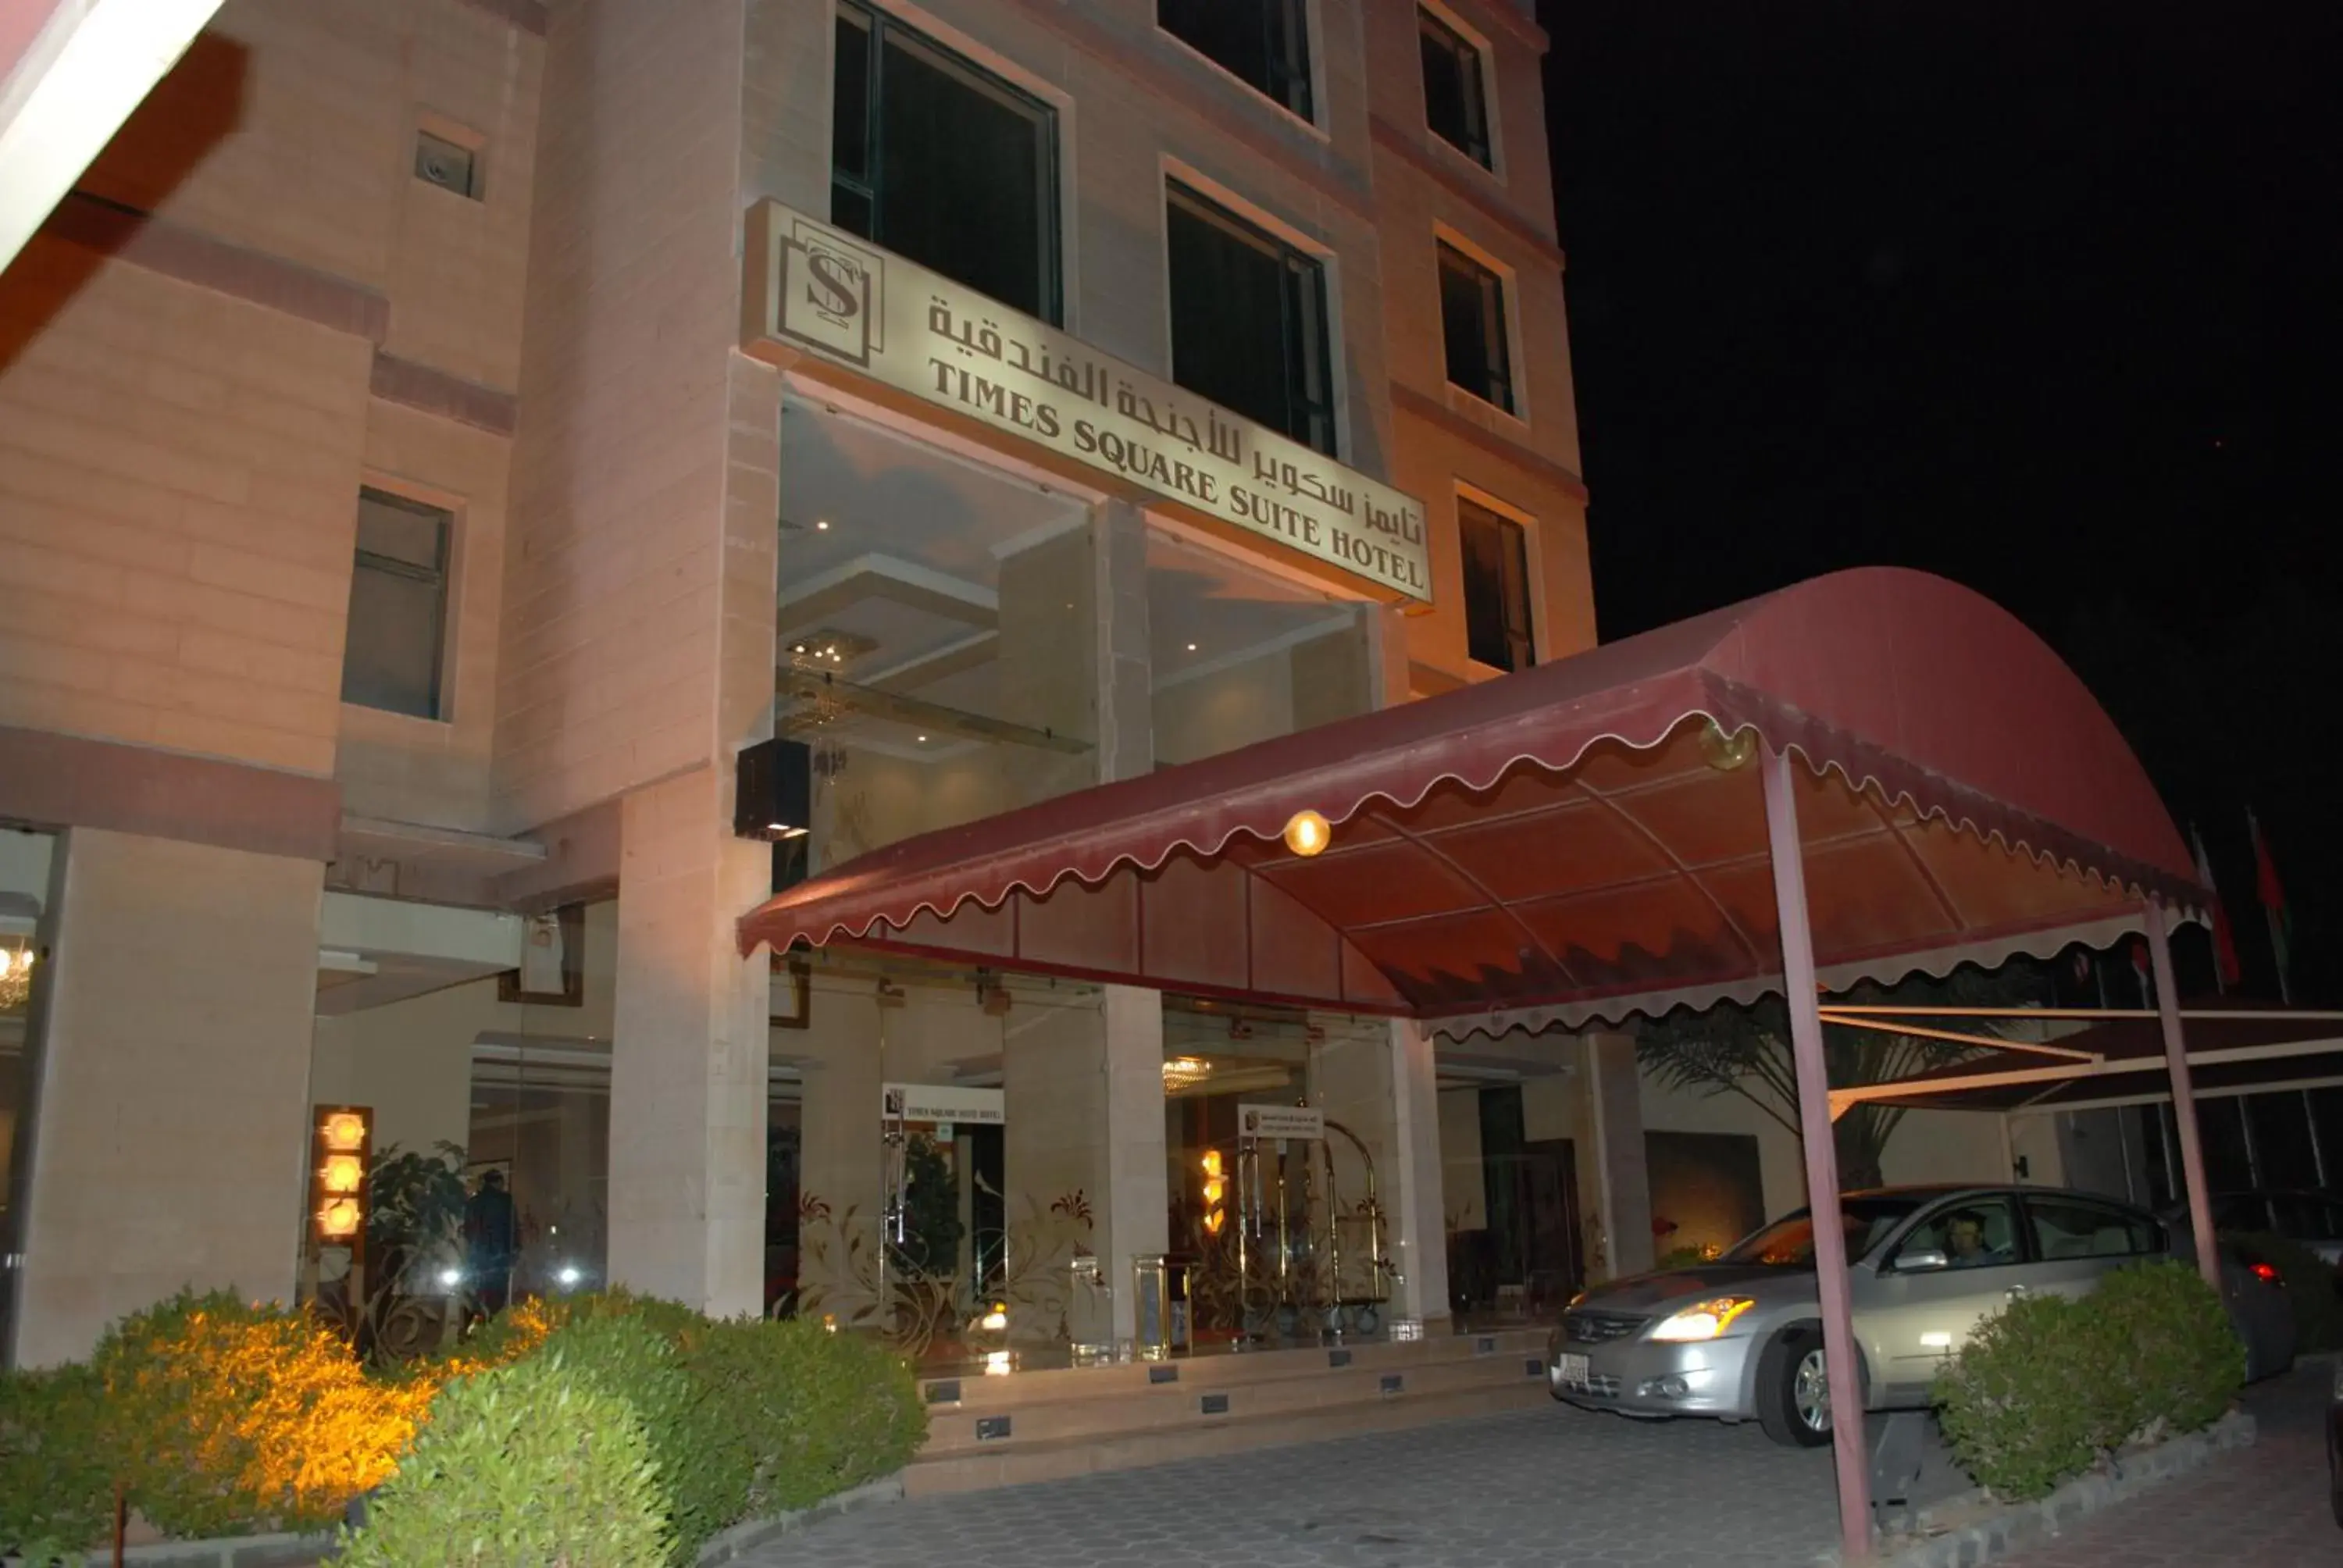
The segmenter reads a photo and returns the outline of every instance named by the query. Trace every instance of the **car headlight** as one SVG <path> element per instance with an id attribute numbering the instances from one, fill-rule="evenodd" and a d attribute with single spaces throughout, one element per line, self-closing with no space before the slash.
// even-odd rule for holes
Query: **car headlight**
<path id="1" fill-rule="evenodd" d="M 1755 1304 L 1753 1299 L 1743 1297 L 1721 1297 L 1698 1302 L 1679 1310 L 1654 1327 L 1648 1337 L 1658 1342 L 1684 1342 L 1714 1340 L 1724 1334 L 1733 1322 Z"/>

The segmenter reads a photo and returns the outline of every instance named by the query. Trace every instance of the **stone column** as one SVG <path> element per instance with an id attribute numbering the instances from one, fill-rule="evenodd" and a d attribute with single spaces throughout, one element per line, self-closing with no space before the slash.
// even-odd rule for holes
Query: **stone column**
<path id="1" fill-rule="evenodd" d="M 1640 1110 L 1640 1080 L 1633 1035 L 1594 1032 L 1586 1036 L 1587 1126 L 1592 1130 L 1600 1186 L 1598 1207 L 1604 1232 L 1605 1276 L 1616 1278 L 1649 1270 L 1654 1258 L 1646 1149 Z"/>
<path id="2" fill-rule="evenodd" d="M 1143 988 L 1108 986 L 1097 1014 L 1074 1013 L 1013 1030 L 1005 1050 L 1006 1157 L 1010 1223 L 1050 1222 L 1049 1206 L 1080 1190 L 1091 1215 L 1084 1243 L 1097 1253 L 1111 1299 L 1114 1338 L 1127 1342 L 1135 1334 L 1131 1262 L 1168 1247 L 1168 1180 L 1161 1070 L 1163 1040 L 1161 994 Z M 1051 537 L 1003 561 L 1001 586 L 1003 683 L 1017 706 L 1009 717 L 1092 740 L 1091 758 L 1021 762 L 1029 800 L 1147 772 L 1153 765 L 1145 519 L 1127 502 L 1094 506 L 1085 527 Z"/>
<path id="3" fill-rule="evenodd" d="M 893 1071 L 879 1047 L 879 1005 L 869 985 L 824 987 L 818 976 L 810 1002 L 810 1030 L 776 1037 L 801 1056 L 799 1287 L 809 1311 L 851 1322 L 878 1305 L 848 1268 L 850 1242 L 857 1238 L 866 1251 L 880 1243 L 883 1202 L 881 1080 Z"/>
<path id="4" fill-rule="evenodd" d="M 1136 1330 L 1133 1259 L 1164 1253 L 1169 1246 L 1166 1115 L 1162 1079 L 1163 1031 L 1161 993 L 1139 987 L 1105 987 L 1102 1007 L 1104 1175 L 1103 1191 L 1095 1210 L 1103 1231 L 1100 1250 L 1112 1289 L 1114 1333 L 1118 1342 L 1133 1339 Z"/>
<path id="5" fill-rule="evenodd" d="M 623 801 L 609 1165 L 609 1273 L 613 1282 L 719 1316 L 761 1312 L 769 979 L 769 956 L 738 957 L 734 922 L 769 891 L 770 855 L 766 845 L 732 837 L 729 774 L 704 769 L 630 793 Z"/>
<path id="6" fill-rule="evenodd" d="M 1389 1080 L 1392 1086 L 1393 1169 L 1383 1200 L 1401 1278 L 1393 1299 L 1395 1317 L 1432 1324 L 1450 1317 L 1443 1187 L 1433 1036 L 1427 1027 L 1403 1019 L 1388 1024 Z"/>
<path id="7" fill-rule="evenodd" d="M 707 513 L 689 508 L 658 521 L 669 531 L 706 538 L 712 571 L 707 589 L 674 601 L 665 635 L 713 698 L 708 713 L 680 719 L 702 761 L 626 791 L 621 801 L 608 1171 L 608 1271 L 611 1281 L 718 1315 L 762 1312 L 770 955 L 739 956 L 736 922 L 771 894 L 770 846 L 733 836 L 735 767 L 739 748 L 772 734 L 776 647 L 780 385 L 777 373 L 731 352 L 725 362 L 720 482 Z"/>
<path id="8" fill-rule="evenodd" d="M 35 1021 L 42 1066 L 14 1347 L 18 1365 L 43 1366 L 85 1357 L 107 1322 L 189 1286 L 291 1302 L 302 1244 L 308 1141 L 308 1084 L 324 869 L 321 863 L 77 828 L 62 839 L 44 1015 Z"/>

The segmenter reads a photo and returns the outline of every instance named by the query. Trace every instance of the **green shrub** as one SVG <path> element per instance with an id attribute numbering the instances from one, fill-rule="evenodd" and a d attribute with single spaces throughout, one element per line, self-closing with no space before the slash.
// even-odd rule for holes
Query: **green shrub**
<path id="1" fill-rule="evenodd" d="M 667 1560 L 671 1549 L 658 1462 L 643 1422 L 622 1399 L 583 1374 L 557 1349 L 454 1381 L 438 1395 L 430 1422 L 371 1503 L 365 1529 L 345 1533 L 339 1568 L 640 1568 Z"/>
<path id="2" fill-rule="evenodd" d="M 103 1384 L 89 1366 L 75 1364 L 53 1370 L 0 1374 L 0 1553 L 15 1553 L 43 1568 L 52 1560 L 100 1543 L 110 1529 L 114 1505 L 113 1477 L 103 1424 Z"/>
<path id="3" fill-rule="evenodd" d="M 2112 1450 L 2133 1439 L 2155 1440 L 2167 1433 L 2198 1431 L 2224 1414 L 2243 1385 L 2247 1356 L 2217 1294 L 2190 1264 L 2164 1260 L 2120 1269 L 2105 1278 L 2085 1304 L 2098 1323 L 2103 1352 L 2122 1374 L 2107 1380 L 2114 1387 L 2100 1446 Z"/>
<path id="4" fill-rule="evenodd" d="M 493 1362 L 503 1357 L 561 1348 L 602 1385 L 635 1405 L 664 1464 L 679 1560 L 687 1560 L 709 1536 L 740 1521 L 798 1508 L 902 1468 L 925 1437 L 926 1412 L 908 1368 L 890 1352 L 860 1336 L 828 1333 L 818 1323 L 710 1320 L 677 1303 L 617 1290 L 531 1305 L 537 1322 L 505 1331 L 488 1324 L 458 1354 Z M 644 1329 L 672 1348 L 672 1359 L 645 1346 Z M 688 1385 L 679 1391 L 670 1372 L 680 1372 Z M 685 1455 L 682 1470 L 667 1461 Z"/>
<path id="5" fill-rule="evenodd" d="M 1963 1464 L 1979 1483 L 2007 1498 L 2040 1496 L 2089 1464 L 2097 1453 L 2104 1396 L 2098 1381 L 2117 1375 L 2113 1368 L 2091 1364 L 2097 1337 L 2083 1303 L 2051 1295 L 2019 1300 L 1979 1327 L 1937 1380 L 1936 1397 L 1946 1438 Z"/>
<path id="6" fill-rule="evenodd" d="M 1979 1483 L 2006 1498 L 2039 1497 L 2127 1442 L 2197 1429 L 2219 1418 L 2243 1382 L 2244 1354 L 2215 1292 L 2186 1264 L 2157 1261 L 2116 1271 L 2081 1301 L 2053 1295 L 2026 1298 L 1981 1325 L 1937 1379 L 1935 1394 L 1943 1430 L 1957 1458 Z"/>
<path id="7" fill-rule="evenodd" d="M 682 1361 L 694 1376 L 722 1393 L 729 1452 L 753 1453 L 753 1478 L 744 1516 L 755 1518 L 803 1506 L 900 1469 L 916 1452 L 926 1432 L 926 1412 L 907 1364 L 883 1346 L 858 1336 L 828 1332 L 819 1322 L 743 1320 L 707 1323 L 687 1334 Z"/>
<path id="8" fill-rule="evenodd" d="M 370 1379 L 341 1339 L 307 1312 L 243 1301 L 231 1292 L 183 1292 L 116 1323 L 101 1340 L 89 1364 L 104 1389 L 101 1433 L 107 1457 L 140 1513 L 166 1534 L 190 1538 L 326 1525 L 339 1517 L 348 1499 L 380 1483 L 407 1447 L 432 1399 L 428 1382 Z"/>
<path id="9" fill-rule="evenodd" d="M 2337 1271 L 2305 1244 L 2272 1234 L 2247 1233 L 2229 1237 L 2250 1259 L 2261 1261 L 2276 1268 L 2286 1288 L 2297 1327 L 2297 1348 L 2301 1353 L 2343 1349 L 2343 1295 L 2338 1295 Z"/>
<path id="10" fill-rule="evenodd" d="M 653 1327 L 666 1313 L 579 1315 L 553 1333 L 538 1354 L 558 1354 L 582 1376 L 627 1402 L 643 1424 L 659 1467 L 668 1518 L 674 1532 L 674 1561 L 688 1564 L 709 1538 L 746 1516 L 756 1459 L 730 1419 L 725 1390 L 687 1371 L 676 1337 Z"/>

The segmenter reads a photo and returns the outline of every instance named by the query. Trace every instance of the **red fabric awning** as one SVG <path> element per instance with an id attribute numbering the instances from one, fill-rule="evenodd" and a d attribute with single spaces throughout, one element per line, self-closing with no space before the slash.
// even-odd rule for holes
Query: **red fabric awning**
<path id="1" fill-rule="evenodd" d="M 1906 569 L 1869 568 L 1834 575 L 1516 675 L 897 843 L 784 892 L 741 920 L 741 947 L 853 944 L 1011 970 L 1434 1020 L 1600 1017 L 1764 990 L 1781 968 L 1758 769 L 1715 740 L 1748 732 L 1805 761 L 1800 809 L 1817 961 L 1828 984 L 2055 949 L 2076 933 L 2104 940 L 2134 923 L 2144 894 L 2197 908 L 2191 859 L 2160 800 L 2107 716 L 2054 654 L 2010 615 L 1958 585 Z M 1335 824 L 1331 848 L 1305 860 L 1282 847 L 1282 829 L 1305 808 Z"/>

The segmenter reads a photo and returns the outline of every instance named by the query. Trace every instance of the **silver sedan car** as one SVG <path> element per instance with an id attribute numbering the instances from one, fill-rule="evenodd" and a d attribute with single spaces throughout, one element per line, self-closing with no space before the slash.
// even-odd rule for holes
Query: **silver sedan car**
<path id="1" fill-rule="evenodd" d="M 1575 1299 L 1549 1339 L 1547 1373 L 1556 1400 L 1644 1417 L 1692 1415 L 1758 1422 L 1782 1444 L 1820 1446 L 1832 1433 L 1810 1217 L 1803 1209 L 1759 1231 L 1713 1262 L 1605 1282 Z M 1848 1193 L 1840 1203 L 1865 1409 L 1925 1408 L 1935 1374 L 1981 1321 L 2028 1293 L 2087 1294 L 2107 1271 L 2147 1258 L 2193 1256 L 2187 1239 L 2134 1206 L 2060 1188 L 1915 1187 Z M 2227 1259 L 2229 1315 L 2248 1348 L 2249 1377 L 2280 1371 L 2293 1361 L 2293 1321 L 2278 1286 Z"/>

